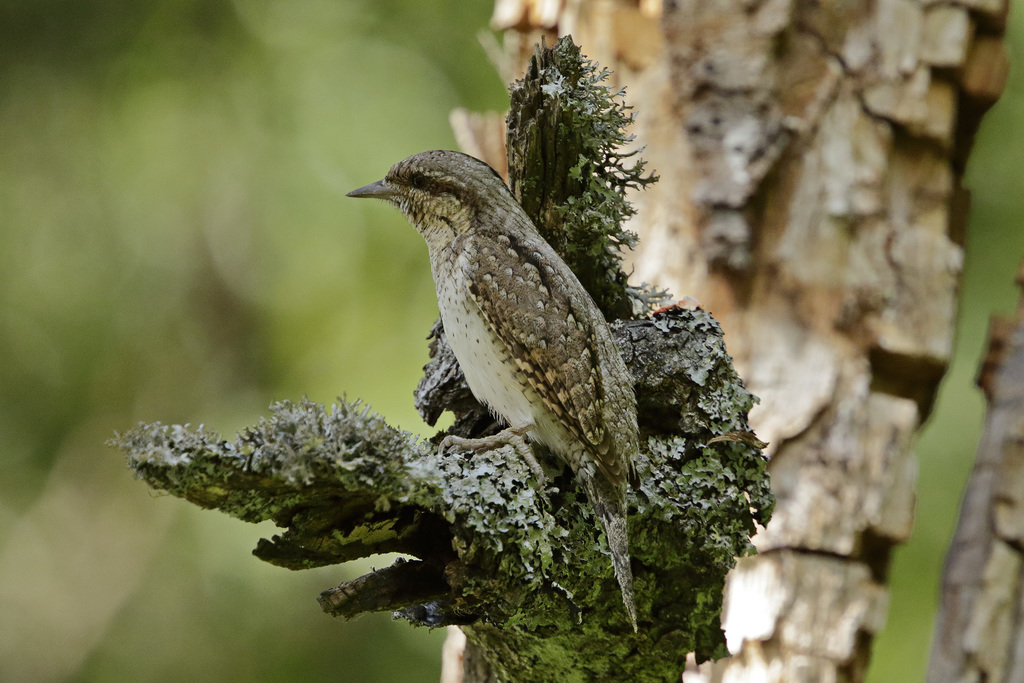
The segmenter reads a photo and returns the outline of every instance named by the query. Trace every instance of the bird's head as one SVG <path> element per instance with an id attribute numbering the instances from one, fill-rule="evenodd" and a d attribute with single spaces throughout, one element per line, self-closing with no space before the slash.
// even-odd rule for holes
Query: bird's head
<path id="1" fill-rule="evenodd" d="M 459 235 L 472 230 L 480 213 L 518 205 L 502 179 L 489 165 L 469 155 L 447 150 L 432 150 L 413 155 L 394 165 L 383 179 L 347 193 L 348 197 L 369 197 L 382 199 L 399 208 L 430 245 L 444 245 Z"/>

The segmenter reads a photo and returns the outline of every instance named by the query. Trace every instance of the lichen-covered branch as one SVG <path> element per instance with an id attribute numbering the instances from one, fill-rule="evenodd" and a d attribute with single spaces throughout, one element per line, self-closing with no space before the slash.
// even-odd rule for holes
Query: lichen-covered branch
<path id="1" fill-rule="evenodd" d="M 253 523 L 270 519 L 287 530 L 259 544 L 255 552 L 263 560 L 294 569 L 331 564 L 389 551 L 415 557 L 326 592 L 320 601 L 327 612 L 350 617 L 366 611 L 390 610 L 422 625 L 466 624 L 469 638 L 492 649 L 496 680 L 548 680 L 553 665 L 611 680 L 662 680 L 681 669 L 686 652 L 696 651 L 701 659 L 725 654 L 719 619 L 721 590 L 736 557 L 753 551 L 748 536 L 770 515 L 772 499 L 759 449 L 741 441 L 709 442 L 717 435 L 748 431 L 745 416 L 754 401 L 733 371 L 717 325 L 705 312 L 671 308 L 645 320 L 616 324 L 616 338 L 636 378 L 646 448 L 636 464 L 641 486 L 630 493 L 632 553 L 642 629 L 634 635 L 624 613 L 593 513 L 569 472 L 549 469 L 546 489 L 509 447 L 475 454 L 437 454 L 434 448 L 386 425 L 381 418 L 357 404 L 340 401 L 330 410 L 309 401 L 275 404 L 272 415 L 229 442 L 200 428 L 144 424 L 116 438 L 136 473 L 154 488 Z M 559 653 L 540 677 L 531 679 L 520 666 Z"/>
<path id="2" fill-rule="evenodd" d="M 383 552 L 401 552 L 422 555 L 451 544 L 442 524 L 423 513 L 396 515 L 388 506 L 435 500 L 440 493 L 443 475 L 431 462 L 432 448 L 391 427 L 366 407 L 340 400 L 331 410 L 306 400 L 297 403 L 282 401 L 272 406 L 273 417 L 262 420 L 230 442 L 200 427 L 155 424 L 143 425 L 116 437 L 113 443 L 127 453 L 134 473 L 156 489 L 252 523 L 270 520 L 288 531 L 270 541 L 261 542 L 254 554 L 278 566 L 299 569 L 328 565 Z"/>

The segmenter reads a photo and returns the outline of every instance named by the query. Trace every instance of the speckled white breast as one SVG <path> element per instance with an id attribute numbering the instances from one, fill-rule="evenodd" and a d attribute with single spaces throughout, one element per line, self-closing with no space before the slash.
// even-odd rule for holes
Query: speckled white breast
<path id="1" fill-rule="evenodd" d="M 521 381 L 510 356 L 504 345 L 490 330 L 478 307 L 469 295 L 469 285 L 465 278 L 466 261 L 463 256 L 454 262 L 440 263 L 431 258 L 439 308 L 447 339 L 463 371 L 469 386 L 475 397 L 504 419 L 510 427 L 525 427 L 534 424 L 533 406 L 539 404 L 539 399 L 528 385 Z"/>

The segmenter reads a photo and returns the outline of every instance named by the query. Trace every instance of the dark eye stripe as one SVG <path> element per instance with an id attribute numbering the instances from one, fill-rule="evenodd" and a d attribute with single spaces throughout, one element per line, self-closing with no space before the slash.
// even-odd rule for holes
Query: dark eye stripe
<path id="1" fill-rule="evenodd" d="M 399 183 L 434 196 L 439 196 L 445 194 L 452 196 L 461 203 L 465 204 L 471 199 L 472 191 L 464 184 L 442 177 L 438 177 L 423 171 L 406 168 L 394 170 L 395 180 Z"/>
<path id="2" fill-rule="evenodd" d="M 464 185 L 438 178 L 431 178 L 425 186 L 428 191 L 435 196 L 443 194 L 449 194 L 453 196 L 461 202 L 465 203 L 468 198 L 468 188 Z"/>

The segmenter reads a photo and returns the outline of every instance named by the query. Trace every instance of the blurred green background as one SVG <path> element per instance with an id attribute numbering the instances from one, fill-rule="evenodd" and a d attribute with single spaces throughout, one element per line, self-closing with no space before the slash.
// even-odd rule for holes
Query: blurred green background
<path id="1" fill-rule="evenodd" d="M 272 2 L 268 0 L 0 0 L 0 615 L 0 681 L 437 681 L 443 631 L 426 632 L 377 614 L 348 623 L 322 616 L 314 600 L 320 590 L 366 571 L 372 563 L 295 573 L 261 563 L 249 555 L 259 537 L 274 533 L 150 493 L 103 442 L 138 421 L 201 422 L 228 434 L 263 415 L 272 399 L 308 397 L 327 403 L 340 393 L 364 399 L 402 428 L 427 433 L 412 406 L 411 393 L 427 354 L 425 336 L 437 313 L 424 244 L 399 215 L 381 204 L 345 201 L 344 192 L 380 177 L 392 162 L 423 149 L 455 146 L 446 118 L 450 109 L 503 110 L 506 90 L 476 41 L 491 12 L 491 0 L 362 0 Z M 921 488 L 915 540 L 897 553 L 890 625 L 878 643 L 872 681 L 918 680 L 926 660 L 941 564 L 980 431 L 983 402 L 972 384 L 989 314 L 1014 307 L 1013 275 L 1024 250 L 1022 172 L 1024 168 L 1024 83 L 1016 72 L 1005 96 L 986 120 L 968 177 L 975 192 L 956 362 L 944 386 L 938 410 L 920 441 Z M 1017 18 L 1008 38 L 1019 55 L 1024 26 Z"/>

